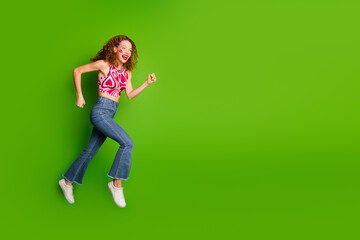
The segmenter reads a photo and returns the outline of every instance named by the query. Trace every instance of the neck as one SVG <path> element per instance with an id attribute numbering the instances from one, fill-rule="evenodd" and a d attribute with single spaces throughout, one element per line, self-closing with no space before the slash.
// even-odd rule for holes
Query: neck
<path id="1" fill-rule="evenodd" d="M 123 65 L 124 64 L 120 61 L 115 61 L 115 66 L 120 69 Z"/>

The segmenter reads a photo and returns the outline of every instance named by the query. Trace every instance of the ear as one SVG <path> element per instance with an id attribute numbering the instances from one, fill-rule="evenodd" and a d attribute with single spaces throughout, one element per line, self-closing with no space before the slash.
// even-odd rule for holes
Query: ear
<path id="1" fill-rule="evenodd" d="M 117 51 L 117 47 L 114 47 L 113 49 L 116 54 Z"/>

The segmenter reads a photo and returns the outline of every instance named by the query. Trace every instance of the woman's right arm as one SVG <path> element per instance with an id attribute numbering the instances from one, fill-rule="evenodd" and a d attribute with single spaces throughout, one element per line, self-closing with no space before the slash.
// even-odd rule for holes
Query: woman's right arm
<path id="1" fill-rule="evenodd" d="M 83 108 L 85 104 L 85 100 L 84 100 L 81 88 L 81 74 L 84 73 L 94 71 L 98 71 L 105 68 L 106 66 L 106 62 L 103 60 L 99 60 L 94 62 L 80 66 L 74 69 L 73 72 L 74 81 L 76 92 L 77 98 L 76 105 L 79 107 Z"/>

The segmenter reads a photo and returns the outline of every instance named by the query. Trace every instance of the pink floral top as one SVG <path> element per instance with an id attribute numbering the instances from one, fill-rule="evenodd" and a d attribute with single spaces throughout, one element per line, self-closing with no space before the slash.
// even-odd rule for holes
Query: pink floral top
<path id="1" fill-rule="evenodd" d="M 121 93 L 121 91 L 125 89 L 126 87 L 126 80 L 128 79 L 128 75 L 125 70 L 125 68 L 124 67 L 121 71 L 113 65 L 110 65 L 110 69 L 108 74 L 104 77 L 99 77 L 98 81 L 99 91 L 113 96 L 115 97 L 119 97 Z"/>

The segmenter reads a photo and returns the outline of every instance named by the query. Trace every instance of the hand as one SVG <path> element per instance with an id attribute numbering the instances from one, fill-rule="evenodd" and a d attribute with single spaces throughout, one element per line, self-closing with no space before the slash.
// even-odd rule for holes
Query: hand
<path id="1" fill-rule="evenodd" d="M 154 73 L 150 74 L 149 73 L 147 80 L 147 82 L 149 85 L 155 82 L 156 81 L 156 77 Z"/>
<path id="2" fill-rule="evenodd" d="M 85 100 L 84 100 L 83 96 L 78 96 L 77 98 L 76 105 L 81 108 L 83 108 L 85 104 Z"/>

